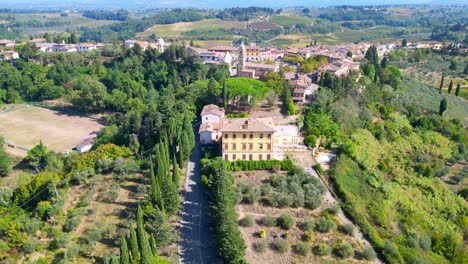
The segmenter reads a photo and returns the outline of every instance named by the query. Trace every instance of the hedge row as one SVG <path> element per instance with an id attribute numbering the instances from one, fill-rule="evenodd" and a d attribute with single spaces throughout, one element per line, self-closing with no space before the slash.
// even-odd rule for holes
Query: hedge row
<path id="1" fill-rule="evenodd" d="M 265 170 L 274 170 L 293 171 L 295 168 L 295 166 L 291 159 L 286 159 L 281 161 L 277 160 L 261 160 L 257 161 L 255 160 L 249 161 L 243 160 L 239 160 L 232 162 L 226 162 L 226 169 L 230 171 L 242 171 Z"/>

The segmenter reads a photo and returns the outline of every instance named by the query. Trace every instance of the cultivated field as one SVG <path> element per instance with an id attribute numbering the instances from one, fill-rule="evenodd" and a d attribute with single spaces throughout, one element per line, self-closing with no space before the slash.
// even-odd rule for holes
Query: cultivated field
<path id="1" fill-rule="evenodd" d="M 283 26 L 289 27 L 293 25 L 302 24 L 311 24 L 314 20 L 310 18 L 301 16 L 285 16 L 281 15 L 283 16 L 271 16 L 269 19 L 270 22 L 273 22 Z"/>
<path id="2" fill-rule="evenodd" d="M 41 140 L 50 149 L 59 152 L 71 151 L 75 146 L 88 136 L 101 130 L 104 126 L 96 119 L 78 115 L 74 113 L 65 112 L 38 107 L 21 105 L 12 110 L 10 105 L 10 110 L 0 109 L 0 134 L 4 137 L 6 142 L 27 148 L 31 148 L 38 144 Z M 24 156 L 27 153 L 18 149 L 5 148 L 13 154 Z"/>
<path id="3" fill-rule="evenodd" d="M 205 20 L 194 22 L 182 22 L 171 24 L 164 24 L 166 25 L 159 24 L 155 25 L 141 33 L 137 34 L 141 37 L 145 37 L 150 35 L 154 33 L 155 35 L 163 37 L 180 36 L 181 33 L 190 31 L 195 30 L 206 30 L 225 29 L 229 29 L 233 28 L 240 29 L 245 28 L 245 22 L 235 21 L 226 21 L 219 19 L 205 19 Z"/>

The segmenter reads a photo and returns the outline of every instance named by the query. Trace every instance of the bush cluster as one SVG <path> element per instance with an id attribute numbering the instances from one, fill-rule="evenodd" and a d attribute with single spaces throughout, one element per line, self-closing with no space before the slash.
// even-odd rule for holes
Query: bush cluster
<path id="1" fill-rule="evenodd" d="M 226 162 L 226 169 L 230 171 L 242 171 L 263 170 L 274 170 L 278 168 L 284 171 L 292 171 L 295 169 L 295 165 L 293 163 L 290 159 L 286 159 L 281 161 L 277 160 L 269 160 L 253 161 L 239 160 L 232 162 Z"/>

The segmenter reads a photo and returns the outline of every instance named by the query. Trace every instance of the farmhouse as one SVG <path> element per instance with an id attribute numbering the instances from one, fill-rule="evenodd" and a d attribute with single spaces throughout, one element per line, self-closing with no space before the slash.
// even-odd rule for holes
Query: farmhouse
<path id="1" fill-rule="evenodd" d="M 220 131 L 220 123 L 202 123 L 199 130 L 200 140 L 201 144 L 205 145 L 209 145 L 215 143 L 219 141 L 222 135 Z"/>
<path id="2" fill-rule="evenodd" d="M 77 45 L 63 44 L 57 44 L 53 46 L 52 46 L 51 50 L 53 51 L 51 52 L 64 52 L 66 53 L 77 52 L 78 50 L 76 46 Z"/>
<path id="3" fill-rule="evenodd" d="M 2 60 L 9 61 L 13 61 L 19 59 L 19 53 L 15 51 L 0 51 L 0 61 Z"/>
<path id="4" fill-rule="evenodd" d="M 15 47 L 16 43 L 14 40 L 9 40 L 4 39 L 0 40 L 0 47 L 10 48 Z"/>

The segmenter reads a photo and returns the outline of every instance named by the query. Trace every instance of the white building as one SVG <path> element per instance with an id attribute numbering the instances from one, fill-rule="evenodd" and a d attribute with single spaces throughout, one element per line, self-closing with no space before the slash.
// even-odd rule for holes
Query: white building
<path id="1" fill-rule="evenodd" d="M 75 149 L 80 153 L 84 153 L 90 151 L 95 142 L 95 137 L 91 137 L 84 140 L 80 143 L 77 145 Z"/>
<path id="2" fill-rule="evenodd" d="M 216 106 L 217 105 L 211 104 L 209 105 L 205 105 L 202 110 L 201 115 L 202 123 L 220 123 L 221 119 L 224 118 L 224 114 L 225 112 L 224 108 Z"/>
<path id="3" fill-rule="evenodd" d="M 63 44 L 57 44 L 53 46 L 52 47 L 52 51 L 55 52 L 63 52 L 67 53 L 76 52 L 78 51 L 77 47 L 75 45 Z"/>
<path id="4" fill-rule="evenodd" d="M 93 44 L 80 44 L 78 47 L 78 51 L 83 52 L 94 50 L 97 50 L 97 45 Z"/>
<path id="5" fill-rule="evenodd" d="M 219 141 L 221 138 L 222 134 L 220 131 L 220 123 L 202 123 L 200 127 L 199 132 L 200 140 L 201 144 L 207 145 L 212 144 Z"/>
<path id="6" fill-rule="evenodd" d="M 11 48 L 11 47 L 15 47 L 16 43 L 14 40 L 9 40 L 3 39 L 1 40 L 0 41 L 0 47 Z"/>

